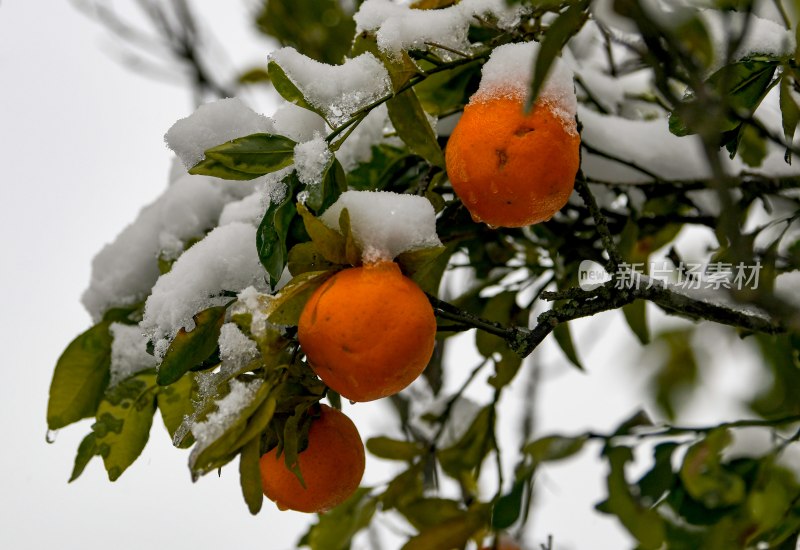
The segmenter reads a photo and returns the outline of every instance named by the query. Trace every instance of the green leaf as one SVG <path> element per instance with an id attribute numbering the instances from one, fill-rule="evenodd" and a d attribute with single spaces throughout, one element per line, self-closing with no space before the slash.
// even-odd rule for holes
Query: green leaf
<path id="1" fill-rule="evenodd" d="M 81 442 L 76 455 L 73 469 L 69 481 L 70 483 L 76 480 L 81 475 L 92 458 L 99 455 L 99 450 L 96 443 L 96 436 L 94 432 L 90 432 Z"/>
<path id="2" fill-rule="evenodd" d="M 480 505 L 459 516 L 451 518 L 427 529 L 411 539 L 403 546 L 401 550 L 420 550 L 443 549 L 461 548 L 475 535 L 486 527 L 490 510 L 489 505 Z"/>
<path id="3" fill-rule="evenodd" d="M 47 421 L 49 430 L 56 430 L 82 419 L 94 416 L 110 377 L 110 362 L 112 338 L 109 332 L 110 321 L 103 321 L 84 332 L 72 341 L 58 359 L 51 384 L 47 412 Z"/>
<path id="4" fill-rule="evenodd" d="M 423 531 L 449 520 L 463 516 L 465 512 L 457 501 L 443 498 L 421 498 L 408 503 L 399 508 L 398 511 L 419 531 Z"/>
<path id="5" fill-rule="evenodd" d="M 269 83 L 270 81 L 268 71 L 262 67 L 254 67 L 241 73 L 237 79 L 240 84 L 250 85 L 254 84 Z"/>
<path id="6" fill-rule="evenodd" d="M 313 271 L 327 271 L 336 265 L 327 260 L 317 249 L 313 242 L 304 242 L 296 245 L 289 250 L 287 266 L 291 275 L 294 276 Z"/>
<path id="7" fill-rule="evenodd" d="M 221 328 L 224 323 L 227 305 L 212 307 L 198 313 L 193 318 L 196 327 L 190 332 L 181 329 L 170 344 L 158 369 L 158 384 L 163 386 L 171 384 L 180 379 L 189 370 L 202 363 L 212 355 L 217 348 Z"/>
<path id="8" fill-rule="evenodd" d="M 160 388 L 157 395 L 157 405 L 166 428 L 171 438 L 175 437 L 176 432 L 186 417 L 192 414 L 194 410 L 192 399 L 192 390 L 194 382 L 194 376 L 183 376 L 175 382 Z M 194 441 L 189 433 L 178 446 L 182 448 L 188 448 Z"/>
<path id="9" fill-rule="evenodd" d="M 254 438 L 243 447 L 240 456 L 239 470 L 240 474 L 240 482 L 244 499 L 251 514 L 254 515 L 258 514 L 263 504 L 263 491 L 261 482 L 260 467 L 260 439 Z"/>
<path id="10" fill-rule="evenodd" d="M 625 527 L 638 542 L 642 550 L 655 550 L 661 547 L 665 538 L 665 530 L 664 521 L 655 510 L 646 508 L 635 499 L 631 492 L 625 477 L 624 467 L 632 458 L 631 450 L 626 447 L 613 447 L 606 450 L 610 467 L 610 471 L 607 479 L 608 497 L 606 507 L 610 513 L 617 516 Z"/>
<path id="11" fill-rule="evenodd" d="M 487 300 L 481 314 L 484 319 L 502 324 L 509 324 L 512 318 L 518 309 L 516 302 L 516 292 L 508 291 L 503 291 L 493 296 Z M 479 330 L 476 334 L 475 340 L 478 351 L 485 357 L 490 358 L 493 354 L 498 353 L 508 348 L 507 344 L 501 337 Z"/>
<path id="12" fill-rule="evenodd" d="M 680 407 L 687 399 L 687 392 L 691 392 L 698 377 L 699 368 L 692 345 L 691 340 L 694 331 L 690 329 L 682 329 L 659 334 L 656 340 L 666 347 L 666 353 L 661 356 L 656 364 L 657 372 L 653 380 L 656 401 L 670 419 L 675 419 Z"/>
<path id="13" fill-rule="evenodd" d="M 751 117 L 773 85 L 773 78 L 778 62 L 772 60 L 746 59 L 725 66 L 711 75 L 706 82 L 707 86 L 715 90 L 719 97 L 724 99 L 730 109 L 741 116 L 708 117 L 708 105 L 699 103 L 692 91 L 687 92 L 679 106 L 670 114 L 669 125 L 670 132 L 678 136 L 683 136 L 699 132 L 703 128 L 721 134 L 739 129 L 741 125 L 741 119 Z"/>
<path id="14" fill-rule="evenodd" d="M 406 170 L 408 161 L 418 159 L 415 155 L 411 157 L 406 149 L 386 144 L 380 144 L 371 148 L 371 159 L 361 163 L 347 174 L 347 182 L 349 187 L 356 190 L 381 190 L 390 182 L 394 181 L 400 174 Z"/>
<path id="15" fill-rule="evenodd" d="M 303 475 L 299 465 L 299 453 L 307 446 L 308 438 L 308 432 L 312 421 L 312 417 L 308 409 L 318 401 L 317 397 L 300 398 L 300 402 L 294 407 L 293 414 L 286 421 L 284 425 L 282 443 L 282 451 L 286 467 L 295 474 L 302 487 L 306 487 Z"/>
<path id="16" fill-rule="evenodd" d="M 386 103 L 390 119 L 399 136 L 408 146 L 411 151 L 421 156 L 431 164 L 440 167 L 444 167 L 444 156 L 436 138 L 436 134 L 430 123 L 420 102 L 412 88 L 411 88 L 395 96 Z"/>
<path id="17" fill-rule="evenodd" d="M 344 208 L 340 214 L 339 221 L 340 231 L 344 238 L 345 242 L 345 254 L 346 262 L 351 265 L 359 265 L 361 262 L 362 252 L 356 240 L 351 228 L 350 218 L 348 209 Z"/>
<path id="18" fill-rule="evenodd" d="M 348 51 L 353 40 L 355 25 L 352 15 L 352 9 L 347 9 L 339 0 L 272 0 L 255 4 L 263 6 L 255 19 L 258 30 L 279 41 L 280 45 L 293 47 L 299 52 L 315 60 L 330 64 L 340 63 Z M 355 6 L 358 4 L 347 4 L 347 6 Z"/>
<path id="19" fill-rule="evenodd" d="M 396 260 L 403 268 L 404 272 L 409 273 L 410 278 L 425 292 L 437 296 L 442 278 L 446 270 L 452 255 L 458 248 L 458 242 L 450 242 L 442 249 L 438 247 L 431 249 L 424 249 L 424 251 L 401 253 Z"/>
<path id="20" fill-rule="evenodd" d="M 545 33 L 538 54 L 534 63 L 533 79 L 528 103 L 532 104 L 537 99 L 555 59 L 561 52 L 571 38 L 579 32 L 589 17 L 588 10 L 589 1 L 585 0 L 578 1 L 568 4 L 568 8 L 554 20 Z"/>
<path id="21" fill-rule="evenodd" d="M 760 167 L 767 154 L 767 147 L 765 139 L 761 135 L 758 129 L 749 124 L 743 124 L 740 133 L 738 147 L 738 152 L 741 159 L 746 165 L 753 168 Z"/>
<path id="22" fill-rule="evenodd" d="M 420 461 L 403 472 L 393 479 L 388 485 L 384 493 L 379 496 L 384 510 L 400 507 L 422 496 L 423 492 L 423 468 L 424 462 Z"/>
<path id="23" fill-rule="evenodd" d="M 493 418 L 493 410 L 491 406 L 487 406 L 478 413 L 470 426 L 458 442 L 448 448 L 438 451 L 438 457 L 443 470 L 453 478 L 459 479 L 462 474 L 478 469 L 491 448 L 491 435 L 492 429 L 491 422 Z"/>
<path id="24" fill-rule="evenodd" d="M 333 275 L 334 271 L 307 272 L 295 277 L 284 286 L 274 297 L 270 305 L 270 310 L 267 315 L 268 320 L 275 325 L 297 326 L 302 312 L 311 294 Z"/>
<path id="25" fill-rule="evenodd" d="M 737 504 L 743 501 L 746 495 L 746 490 L 744 482 L 740 477 L 726 470 L 720 463 L 721 453 L 730 443 L 732 439 L 729 430 L 718 429 L 709 433 L 706 438 L 691 446 L 687 452 L 680 470 L 680 478 L 689 495 L 695 500 L 703 504 L 706 508 L 713 509 Z"/>
<path id="26" fill-rule="evenodd" d="M 239 436 L 231 447 L 235 449 L 243 446 L 254 440 L 260 440 L 260 437 L 267 428 L 273 418 L 277 405 L 277 400 L 275 396 L 271 395 L 262 402 L 248 421 L 246 428 Z"/>
<path id="27" fill-rule="evenodd" d="M 441 71 L 428 77 L 414 87 L 421 104 L 426 112 L 437 117 L 450 114 L 462 109 L 467 103 L 470 97 L 477 89 L 480 78 L 480 69 L 482 65 L 480 59 L 445 71 Z"/>
<path id="28" fill-rule="evenodd" d="M 349 550 L 354 536 L 360 531 L 368 526 L 376 510 L 377 500 L 370 495 L 370 488 L 359 488 L 353 495 L 340 505 L 324 514 L 320 514 L 317 523 L 311 527 L 308 533 L 304 538 L 304 542 L 314 550 Z"/>
<path id="29" fill-rule="evenodd" d="M 286 196 L 281 200 L 271 201 L 257 230 L 256 243 L 259 258 L 270 277 L 271 284 L 275 285 L 280 278 L 288 260 L 287 247 L 287 239 L 291 223 L 297 212 L 293 201 L 294 193 L 300 184 L 296 174 L 293 170 L 283 180 L 286 190 Z"/>
<path id="30" fill-rule="evenodd" d="M 671 460 L 674 452 L 680 445 L 673 442 L 666 442 L 656 445 L 653 451 L 654 457 L 654 465 L 637 483 L 641 499 L 646 500 L 654 504 L 674 485 L 675 479 L 675 474 L 673 473 Z"/>
<path id="31" fill-rule="evenodd" d="M 337 231 L 328 227 L 320 219 L 316 217 L 302 204 L 297 204 L 297 210 L 302 218 L 307 232 L 311 238 L 315 248 L 324 259 L 333 264 L 347 264 L 346 245 L 345 237 Z"/>
<path id="32" fill-rule="evenodd" d="M 425 450 L 423 446 L 416 442 L 396 440 L 384 436 L 370 438 L 366 443 L 366 447 L 369 452 L 377 457 L 390 460 L 395 460 L 410 461 L 423 453 Z"/>
<path id="33" fill-rule="evenodd" d="M 650 341 L 650 337 L 646 315 L 646 302 L 643 300 L 635 300 L 635 301 L 622 307 L 622 311 L 629 326 L 642 345 L 647 345 Z"/>
<path id="34" fill-rule="evenodd" d="M 298 106 L 317 113 L 323 116 L 321 112 L 310 104 L 305 98 L 303 94 L 280 66 L 274 61 L 268 62 L 268 76 L 275 89 L 285 100 Z"/>
<path id="35" fill-rule="evenodd" d="M 522 451 L 530 456 L 536 464 L 544 462 L 550 462 L 562 460 L 570 457 L 581 451 L 588 438 L 586 435 L 571 437 L 556 435 L 543 437 L 525 445 Z"/>
<path id="36" fill-rule="evenodd" d="M 114 481 L 136 460 L 146 445 L 156 408 L 156 395 L 158 388 L 156 384 L 155 375 L 145 372 L 127 379 L 108 390 L 100 404 L 96 416 L 96 421 L 92 428 L 95 435 L 98 452 L 102 456 L 109 480 Z"/>
<path id="37" fill-rule="evenodd" d="M 780 108 L 782 116 L 782 126 L 785 138 L 788 143 L 792 142 L 798 125 L 800 122 L 800 109 L 792 94 L 790 77 L 784 73 L 780 83 Z M 787 149 L 785 157 L 787 163 L 791 164 L 791 151 Z"/>
<path id="38" fill-rule="evenodd" d="M 571 331 L 568 323 L 558 323 L 553 330 L 553 335 L 557 343 L 571 363 L 579 369 L 584 370 L 579 358 L 571 336 Z"/>
<path id="39" fill-rule="evenodd" d="M 527 482 L 523 480 L 515 482 L 510 492 L 500 497 L 495 503 L 492 509 L 492 528 L 499 531 L 507 529 L 513 525 L 521 515 L 523 496 Z"/>
<path id="40" fill-rule="evenodd" d="M 194 175 L 205 175 L 227 180 L 242 181 L 247 181 L 259 177 L 259 175 L 251 173 L 239 171 L 231 168 L 220 162 L 212 158 L 206 158 L 199 162 L 189 169 L 188 173 Z"/>
<path id="41" fill-rule="evenodd" d="M 231 170 L 258 176 L 274 172 L 292 164 L 296 142 L 283 136 L 264 133 L 258 133 L 234 139 L 205 151 L 205 156 L 220 163 Z"/>
<path id="42" fill-rule="evenodd" d="M 318 213 L 323 212 L 336 201 L 341 193 L 347 190 L 347 177 L 341 164 L 333 154 L 331 158 L 324 170 L 322 179 L 319 185 L 310 185 L 306 187 L 308 194 L 307 204 Z"/>
<path id="43" fill-rule="evenodd" d="M 652 427 L 653 425 L 652 421 L 645 411 L 641 410 L 637 410 L 628 418 L 619 425 L 613 435 L 616 436 L 621 436 L 630 434 L 640 427 Z"/>

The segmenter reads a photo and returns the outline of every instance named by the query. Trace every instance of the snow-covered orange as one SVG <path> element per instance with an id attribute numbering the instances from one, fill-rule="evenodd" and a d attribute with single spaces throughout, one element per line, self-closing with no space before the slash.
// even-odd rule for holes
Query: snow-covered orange
<path id="1" fill-rule="evenodd" d="M 502 227 L 520 227 L 548 220 L 565 205 L 573 189 L 574 181 L 579 165 L 580 135 L 564 124 L 563 115 L 549 102 L 538 102 L 527 115 L 524 110 L 523 97 L 499 94 L 497 96 L 469 103 L 451 136 L 446 148 L 446 165 L 449 178 L 455 191 L 475 220 Z"/>

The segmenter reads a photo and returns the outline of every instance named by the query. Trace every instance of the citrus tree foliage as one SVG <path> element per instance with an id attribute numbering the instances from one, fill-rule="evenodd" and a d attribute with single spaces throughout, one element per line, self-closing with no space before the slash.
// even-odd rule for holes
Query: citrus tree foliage
<path id="1" fill-rule="evenodd" d="M 244 182 L 282 169 L 286 195 L 270 202 L 256 231 L 257 253 L 272 287 L 254 310 L 233 290 L 219 296 L 219 304 L 195 313 L 193 330 L 180 329 L 156 363 L 153 356 L 123 380 L 111 380 L 113 325 L 135 326 L 142 320 L 144 301 L 107 308 L 100 321 L 69 344 L 55 367 L 47 415 L 48 427 L 55 431 L 87 417 L 95 421 L 79 448 L 71 480 L 78 477 L 92 458 L 100 456 L 113 482 L 134 462 L 148 440 L 154 414 L 160 414 L 177 447 L 194 447 L 189 464 L 194 477 L 222 468 L 238 456 L 244 500 L 253 514 L 263 505 L 257 461 L 265 451 L 281 445 L 287 466 L 295 469 L 309 429 L 308 409 L 321 400 L 340 407 L 340 398 L 313 375 L 296 338 L 296 326 L 305 301 L 333 272 L 361 261 L 345 210 L 337 232 L 317 219 L 346 189 L 386 190 L 425 196 L 435 208 L 440 246 L 399 256 L 401 268 L 428 293 L 438 318 L 437 351 L 423 375 L 436 395 L 447 377 L 464 377 L 462 393 L 481 369 L 494 370 L 489 380 L 494 396 L 454 441 L 442 442 L 462 392 L 446 397 L 444 409 L 428 416 L 432 436 L 414 428 L 409 418 L 409 397 L 401 393 L 389 399 L 407 438 L 376 437 L 365 443 L 373 458 L 403 462 L 403 472 L 379 487 L 363 487 L 347 502 L 321 517 L 299 543 L 317 549 L 344 548 L 380 514 L 400 513 L 416 531 L 403 548 L 457 548 L 506 532 L 521 534 L 529 515 L 537 472 L 543 464 L 583 453 L 588 442 L 601 441 L 608 496 L 596 505 L 598 513 L 615 515 L 639 548 L 794 548 L 800 531 L 800 483 L 780 458 L 800 437 L 791 427 L 800 421 L 800 323 L 795 301 L 786 298 L 782 280 L 800 267 L 798 177 L 790 165 L 798 150 L 793 140 L 800 117 L 798 53 L 790 47 L 777 50 L 749 37 L 761 31 L 751 13 L 768 9 L 785 37 L 794 37 L 797 7 L 794 3 L 715 2 L 705 10 L 675 7 L 668 13 L 646 0 L 605 2 L 532 0 L 512 2 L 524 15 L 508 25 L 489 15 L 471 18 L 465 48 L 456 49 L 434 41 L 412 44 L 393 56 L 379 47 L 378 32 L 357 32 L 352 16 L 362 3 L 270 1 L 256 14 L 256 28 L 307 56 L 333 65 L 368 51 L 382 62 L 391 79 L 389 91 L 339 121 L 313 102 L 275 59 L 241 77 L 239 86 L 267 81 L 285 100 L 327 118 L 326 146 L 335 153 L 373 110 L 386 106 L 395 136 L 372 146 L 370 158 L 346 169 L 333 155 L 313 187 L 302 182 L 293 166 L 296 141 L 287 136 L 261 132 L 213 145 L 188 172 Z M 547 222 L 520 229 L 494 228 L 473 221 L 449 185 L 443 154 L 449 132 L 428 119 L 460 113 L 478 87 L 482 67 L 496 47 L 512 42 L 539 41 L 530 84 L 534 97 L 556 58 L 580 58 L 588 35 L 597 37 L 607 56 L 600 70 L 576 73 L 584 166 L 575 180 L 576 193 L 563 210 Z M 549 336 L 578 369 L 585 358 L 572 340 L 569 321 L 619 308 L 641 344 L 664 348 L 652 389 L 663 423 L 634 410 L 613 432 L 531 435 L 520 449 L 502 449 L 518 458 L 514 472 L 497 471 L 500 451 L 496 435 L 499 400 L 508 386 L 527 366 L 524 360 Z M 673 315 L 725 325 L 754 344 L 771 376 L 770 385 L 749 404 L 753 416 L 711 426 L 673 427 L 683 392 L 695 384 L 705 365 L 691 328 L 651 335 L 646 301 Z M 710 228 L 717 240 L 709 264 L 760 266 L 758 287 L 719 285 L 712 294 L 685 292 L 635 269 L 661 249 L 676 268 L 683 263 L 674 239 L 688 225 Z M 589 122 L 667 120 L 673 139 L 690 140 L 704 162 L 705 174 L 673 177 L 656 159 L 634 154 L 641 146 L 620 133 L 616 143 L 591 141 Z M 441 351 L 453 335 L 474 328 L 483 363 L 466 378 L 464 365 L 444 365 Z M 772 449 L 759 456 L 731 459 L 725 453 L 738 428 L 759 427 L 776 435 Z M 233 322 L 257 351 L 234 368 L 220 368 L 220 333 L 225 322 Z M 239 406 L 214 434 L 190 429 L 218 418 L 227 395 L 246 387 Z M 470 270 L 473 285 L 442 301 L 442 279 L 459 268 Z M 653 443 L 651 467 L 637 479 L 625 473 L 638 445 Z M 579 285 L 579 265 L 590 259 L 610 276 L 588 290 Z M 637 93 L 618 94 L 612 102 L 606 90 L 631 77 L 642 82 Z M 778 97 L 779 117 L 761 117 L 759 108 L 771 94 Z M 445 11 L 458 2 L 419 0 L 413 9 Z M 770 172 L 769 153 L 779 147 L 784 167 Z M 443 476 L 456 482 L 456 493 L 437 492 Z M 161 273 L 169 272 L 176 257 L 159 258 Z M 589 160 L 611 168 L 605 171 L 587 169 Z M 482 475 L 495 485 L 492 491 L 477 482 Z M 626 177 L 603 178 L 621 168 Z M 287 267 L 291 278 L 276 286 Z M 185 250 L 205 235 L 184 242 Z"/>

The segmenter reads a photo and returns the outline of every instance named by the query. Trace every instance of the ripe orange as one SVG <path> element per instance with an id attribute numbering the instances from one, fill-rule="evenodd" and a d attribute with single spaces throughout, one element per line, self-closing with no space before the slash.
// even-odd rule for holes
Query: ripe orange
<path id="1" fill-rule="evenodd" d="M 269 498 L 274 501 L 281 510 L 289 509 L 310 513 L 326 511 L 340 504 L 352 495 L 358 487 L 365 469 L 365 452 L 360 436 L 353 422 L 343 412 L 321 404 L 321 416 L 312 422 L 308 436 L 308 447 L 298 454 L 299 467 L 305 482 L 305 489 L 296 476 L 285 466 L 284 456 L 277 456 L 277 448 L 263 455 L 260 460 L 260 468 L 263 492 Z"/>
<path id="2" fill-rule="evenodd" d="M 572 191 L 579 164 L 580 137 L 548 102 L 537 102 L 529 114 L 525 115 L 522 97 L 495 96 L 468 104 L 448 141 L 446 149 L 446 167 L 452 186 L 474 219 L 494 226 L 519 227 L 548 220 L 565 205 Z"/>
<path id="3" fill-rule="evenodd" d="M 298 335 L 300 343 L 312 368 L 329 387 L 351 401 L 364 402 L 395 394 L 415 380 L 426 367 L 432 355 L 436 332 L 436 323 L 432 307 L 425 295 L 415 283 L 401 273 L 399 266 L 393 262 L 381 262 L 342 270 L 329 279 L 314 292 L 305 306 L 300 318 Z"/>

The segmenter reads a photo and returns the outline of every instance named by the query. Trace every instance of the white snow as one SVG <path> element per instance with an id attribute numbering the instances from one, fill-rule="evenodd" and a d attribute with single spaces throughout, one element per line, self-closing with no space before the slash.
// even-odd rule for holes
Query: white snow
<path id="1" fill-rule="evenodd" d="M 369 161 L 372 155 L 372 147 L 388 141 L 385 135 L 394 131 L 388 116 L 388 111 L 385 104 L 372 110 L 342 144 L 335 154 L 345 170 L 349 171 L 355 168 L 358 164 Z"/>
<path id="2" fill-rule="evenodd" d="M 247 365 L 249 362 L 258 357 L 259 353 L 256 343 L 245 335 L 236 324 L 228 322 L 222 326 L 218 342 L 220 350 L 220 358 L 227 369 L 237 370 Z"/>
<path id="3" fill-rule="evenodd" d="M 160 277 L 146 303 L 144 317 L 141 323 L 142 328 L 154 342 L 157 356 L 163 357 L 170 341 L 181 328 L 191 331 L 194 327 L 193 316 L 202 310 L 227 303 L 231 299 L 220 295 L 222 291 L 237 292 L 251 285 L 264 288 L 267 275 L 259 261 L 256 249 L 256 230 L 252 225 L 236 222 L 215 229 L 202 240 L 184 253 L 174 264 L 170 272 Z"/>
<path id="4" fill-rule="evenodd" d="M 651 120 L 632 120 L 612 115 L 604 115 L 581 105 L 579 109 L 579 118 L 583 125 L 582 142 L 602 152 L 646 168 L 662 179 L 700 179 L 710 177 L 711 173 L 697 136 L 678 137 L 670 133 L 666 116 Z M 582 167 L 587 176 L 603 181 L 622 183 L 639 183 L 654 180 L 650 176 L 616 162 L 584 151 L 582 158 Z M 755 169 L 744 165 L 738 156 L 731 161 L 723 152 L 722 162 L 729 174 L 748 172 L 776 176 L 800 176 L 800 166 L 787 165 L 783 159 L 783 149 L 768 143 L 768 154 L 761 167 Z"/>
<path id="5" fill-rule="evenodd" d="M 744 39 L 732 56 L 732 61 L 738 61 L 752 54 L 759 54 L 780 56 L 790 54 L 794 51 L 795 45 L 794 33 L 778 23 L 749 14 L 748 31 Z M 700 15 L 711 37 L 714 50 L 714 64 L 709 68 L 709 73 L 718 69 L 724 65 L 726 58 L 728 42 L 734 30 L 736 37 L 746 20 L 746 13 L 724 12 L 709 9 L 700 11 Z"/>
<path id="6" fill-rule="evenodd" d="M 470 98 L 470 103 L 479 103 L 499 97 L 522 99 L 526 98 L 532 80 L 534 60 L 538 54 L 539 44 L 535 42 L 505 44 L 495 49 L 482 69 L 482 76 L 478 91 Z M 574 75 L 568 64 L 557 58 L 552 65 L 539 95 L 538 101 L 548 104 L 560 117 L 568 131 L 577 133 L 575 118 L 577 110 L 577 100 L 573 81 Z"/>
<path id="7" fill-rule="evenodd" d="M 260 224 L 265 212 L 263 201 L 262 192 L 259 190 L 238 201 L 228 203 L 223 209 L 220 215 L 219 222 L 220 226 L 236 222 L 242 222 L 257 226 Z"/>
<path id="8" fill-rule="evenodd" d="M 423 197 L 389 192 L 347 191 L 340 196 L 336 203 L 330 206 L 320 218 L 327 226 L 338 231 L 340 214 L 346 208 L 349 214 L 353 236 L 363 252 L 363 261 L 367 263 L 391 260 L 401 253 L 417 249 L 437 246 L 441 244 L 436 233 L 435 220 L 435 212 L 429 201 Z"/>
<path id="9" fill-rule="evenodd" d="M 156 358 L 146 352 L 147 339 L 137 325 L 128 325 L 120 323 L 113 323 L 109 326 L 112 337 L 111 358 L 109 387 L 113 387 L 118 383 L 143 370 L 155 368 L 157 363 Z"/>
<path id="10" fill-rule="evenodd" d="M 318 62 L 301 54 L 291 47 L 284 47 L 270 54 L 270 60 L 277 63 L 302 93 L 308 102 L 323 113 L 327 121 L 335 128 L 347 120 L 357 111 L 390 92 L 391 86 L 388 73 L 383 64 L 372 54 L 366 53 L 345 61 L 344 64 L 335 66 Z"/>
<path id="11" fill-rule="evenodd" d="M 233 378 L 230 382 L 230 393 L 216 402 L 217 410 L 208 415 L 205 421 L 192 424 L 191 431 L 197 441 L 190 456 L 190 465 L 202 451 L 217 439 L 233 424 L 241 410 L 250 404 L 263 382 L 262 380 L 255 380 L 251 382 L 242 382 Z"/>
<path id="12" fill-rule="evenodd" d="M 298 178 L 303 184 L 310 185 L 317 185 L 321 183 L 324 169 L 328 164 L 331 158 L 332 154 L 325 139 L 321 135 L 317 134 L 313 139 L 296 145 L 294 149 L 294 163 Z"/>
<path id="13" fill-rule="evenodd" d="M 443 9 L 431 10 L 412 9 L 407 5 L 399 5 L 387 0 L 366 0 L 354 17 L 357 27 L 357 33 L 365 31 L 375 33 L 380 50 L 396 57 L 404 49 L 426 50 L 430 48 L 435 48 L 434 44 L 468 54 L 469 46 L 467 35 L 470 24 L 476 21 L 476 17 L 485 17 L 496 19 L 499 28 L 510 28 L 517 22 L 523 13 L 522 8 L 512 8 L 503 0 L 465 0 Z M 444 48 L 436 48 L 436 52 L 444 58 L 450 59 L 457 55 Z"/>
<path id="14" fill-rule="evenodd" d="M 250 333 L 258 338 L 263 335 L 268 327 L 272 326 L 267 319 L 267 312 L 271 310 L 270 303 L 274 298 L 271 294 L 259 292 L 255 287 L 251 286 L 242 290 L 237 297 L 237 302 L 232 305 L 231 312 L 232 316 L 244 314 L 251 315 Z"/>
<path id="15" fill-rule="evenodd" d="M 187 169 L 204 159 L 206 150 L 237 138 L 257 133 L 271 133 L 274 125 L 270 119 L 253 111 L 237 98 L 228 98 L 202 105 L 189 117 L 178 120 L 168 131 L 165 136 L 166 143 L 179 157 Z"/>
<path id="16" fill-rule="evenodd" d="M 324 119 L 314 112 L 289 102 L 283 102 L 272 116 L 274 123 L 274 129 L 277 134 L 287 137 L 299 143 L 313 139 L 316 134 L 327 134 L 327 127 Z"/>
<path id="17" fill-rule="evenodd" d="M 114 241 L 104 247 L 93 259 L 90 285 L 83 295 L 82 302 L 95 321 L 99 321 L 105 311 L 111 307 L 131 305 L 144 300 L 159 276 L 158 259 L 160 254 L 169 257 L 177 257 L 187 240 L 200 237 L 207 231 L 215 226 L 225 204 L 232 199 L 231 190 L 235 187 L 248 188 L 248 184 L 240 186 L 205 176 L 191 176 L 187 174 L 170 185 L 158 199 L 142 209 L 138 217 L 119 234 Z"/>

